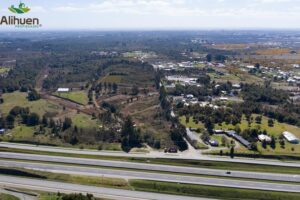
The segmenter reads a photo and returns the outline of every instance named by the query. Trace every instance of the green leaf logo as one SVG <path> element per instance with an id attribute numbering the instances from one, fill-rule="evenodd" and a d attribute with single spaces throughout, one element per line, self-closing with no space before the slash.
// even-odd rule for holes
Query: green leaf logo
<path id="1" fill-rule="evenodd" d="M 12 5 L 12 6 L 8 8 L 12 13 L 21 14 L 22 14 L 26 13 L 30 11 L 30 8 L 26 7 L 24 3 L 20 2 L 19 6 L 17 7 L 19 8 L 14 7 L 14 5 Z"/>

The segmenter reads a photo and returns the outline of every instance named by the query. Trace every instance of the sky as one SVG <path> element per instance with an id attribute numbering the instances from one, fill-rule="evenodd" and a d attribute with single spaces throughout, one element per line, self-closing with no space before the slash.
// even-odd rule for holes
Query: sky
<path id="1" fill-rule="evenodd" d="M 38 17 L 42 25 L 42 29 L 65 30 L 79 29 L 98 30 L 121 30 L 125 29 L 142 30 L 194 29 L 300 29 L 300 0 L 23 0 L 21 1 L 31 8 L 31 12 L 15 16 L 20 17 Z M 7 8 L 12 5 L 18 6 L 20 0 L 0 0 L 0 17 L 5 16 L 11 16 L 16 14 L 10 13 Z M 0 30 L 9 29 L 14 29 L 14 27 L 0 26 Z"/>

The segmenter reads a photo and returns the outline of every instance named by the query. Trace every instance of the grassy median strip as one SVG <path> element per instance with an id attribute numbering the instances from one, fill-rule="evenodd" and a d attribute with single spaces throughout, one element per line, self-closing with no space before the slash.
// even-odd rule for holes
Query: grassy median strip
<path id="1" fill-rule="evenodd" d="M 124 179 L 118 178 L 110 178 L 102 176 L 102 177 L 89 176 L 77 175 L 72 175 L 60 173 L 55 173 L 36 170 L 25 169 L 17 168 L 13 169 L 11 168 L 1 167 L 0 170 L 0 174 L 5 175 L 15 176 L 22 177 L 47 180 L 56 181 L 60 181 L 69 183 L 80 184 L 97 186 L 101 186 L 117 188 L 122 189 L 130 189 L 130 187 L 128 183 L 129 182 Z"/>
<path id="2" fill-rule="evenodd" d="M 135 190 L 140 191 L 163 193 L 178 195 L 181 195 L 197 197 L 203 197 L 225 199 L 235 199 L 252 200 L 256 199 L 265 200 L 300 200 L 300 194 L 296 193 L 278 192 L 273 192 L 258 190 L 243 189 L 223 187 L 213 186 L 196 185 L 190 184 L 184 184 L 165 182 L 154 181 L 142 180 L 129 180 L 130 184 Z"/>
<path id="3" fill-rule="evenodd" d="M 143 158 L 121 157 L 107 156 L 97 155 L 75 154 L 70 153 L 50 152 L 43 151 L 27 150 L 11 148 L 6 148 L 0 147 L 0 152 L 5 152 L 24 153 L 40 155 L 59 156 L 65 157 L 80 158 L 96 159 L 107 160 L 112 160 L 143 163 L 159 164 L 180 166 L 195 167 L 214 169 L 230 170 L 241 171 L 264 172 L 274 173 L 293 174 L 300 174 L 300 171 L 298 167 L 275 166 L 256 164 L 241 163 L 237 163 L 217 161 L 195 160 L 182 160 L 166 158 Z"/>

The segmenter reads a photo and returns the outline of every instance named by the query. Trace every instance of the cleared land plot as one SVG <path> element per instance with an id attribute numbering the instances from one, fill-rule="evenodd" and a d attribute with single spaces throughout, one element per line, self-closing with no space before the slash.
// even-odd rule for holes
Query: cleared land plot
<path id="1" fill-rule="evenodd" d="M 56 91 L 55 95 L 68 99 L 73 100 L 71 101 L 77 102 L 84 105 L 88 104 L 88 99 L 87 94 L 83 91 L 73 91 L 75 92 L 61 93 L 57 93 Z"/>
<path id="2" fill-rule="evenodd" d="M 47 100 L 42 99 L 35 101 L 28 101 L 27 97 L 27 93 L 15 92 L 13 93 L 7 93 L 3 94 L 4 103 L 0 105 L 0 111 L 4 114 L 8 114 L 13 107 L 17 106 L 24 107 L 28 107 L 32 113 L 33 112 L 38 113 L 41 117 L 44 113 L 48 112 L 53 113 L 57 113 L 61 111 L 62 109 L 59 105 L 55 104 L 54 103 Z"/>
<path id="3" fill-rule="evenodd" d="M 269 48 L 271 49 L 267 49 L 257 50 L 256 53 L 260 55 L 275 55 L 290 54 L 290 52 L 293 50 L 286 48 Z"/>
<path id="4" fill-rule="evenodd" d="M 72 120 L 73 125 L 75 125 L 79 128 L 96 128 L 100 126 L 101 126 L 101 125 L 97 119 L 92 119 L 92 117 L 88 115 L 81 113 L 77 114 L 76 114 L 71 118 Z"/>
<path id="5" fill-rule="evenodd" d="M 113 83 L 120 83 L 122 80 L 122 76 L 116 75 L 108 75 L 104 77 L 100 80 L 100 82 Z"/>
<path id="6" fill-rule="evenodd" d="M 244 115 L 241 123 L 236 126 L 240 127 L 242 131 L 248 128 L 252 129 L 265 130 L 267 131 L 269 135 L 274 136 L 277 138 L 281 135 L 283 131 L 288 131 L 292 133 L 299 138 L 300 138 L 300 128 L 296 126 L 291 125 L 284 123 L 280 123 L 276 120 L 274 120 L 274 124 L 273 127 L 269 127 L 268 124 L 268 117 L 262 116 L 262 120 L 260 125 L 255 122 L 255 116 L 259 116 L 254 114 L 252 117 L 253 118 L 252 122 L 249 127 L 248 123 Z M 259 151 L 263 154 L 278 154 L 282 155 L 287 154 L 296 155 L 300 155 L 300 145 L 292 144 L 286 141 L 285 142 L 285 148 L 281 148 L 278 142 L 275 149 L 273 149 L 268 146 L 265 150 L 261 147 L 260 143 L 258 143 L 258 147 Z M 236 127 L 231 124 L 222 123 L 221 125 L 216 124 L 215 128 L 218 129 L 233 129 Z M 242 152 L 250 152 L 244 148 L 243 148 Z"/>

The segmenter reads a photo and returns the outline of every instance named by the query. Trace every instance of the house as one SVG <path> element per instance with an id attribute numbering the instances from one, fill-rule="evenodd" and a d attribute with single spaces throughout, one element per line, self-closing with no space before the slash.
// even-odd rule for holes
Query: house
<path id="1" fill-rule="evenodd" d="M 188 94 L 187 93 L 186 98 L 191 100 L 192 98 L 193 100 L 194 96 L 193 94 Z"/>
<path id="2" fill-rule="evenodd" d="M 225 134 L 225 131 L 220 129 L 218 130 L 214 130 L 214 133 L 217 134 Z"/>
<path id="3" fill-rule="evenodd" d="M 241 85 L 239 84 L 234 84 L 232 85 L 233 89 L 241 89 Z"/>
<path id="4" fill-rule="evenodd" d="M 62 93 L 69 92 L 71 90 L 68 88 L 59 88 L 58 87 L 57 92 Z"/>
<path id="5" fill-rule="evenodd" d="M 298 144 L 299 143 L 299 139 L 293 134 L 287 131 L 284 131 L 282 134 L 287 141 L 294 144 Z"/>
<path id="6" fill-rule="evenodd" d="M 259 141 L 264 142 L 262 141 L 267 141 L 265 142 L 270 143 L 271 142 L 271 138 L 269 136 L 261 134 L 262 135 L 258 135 L 258 137 Z"/>

